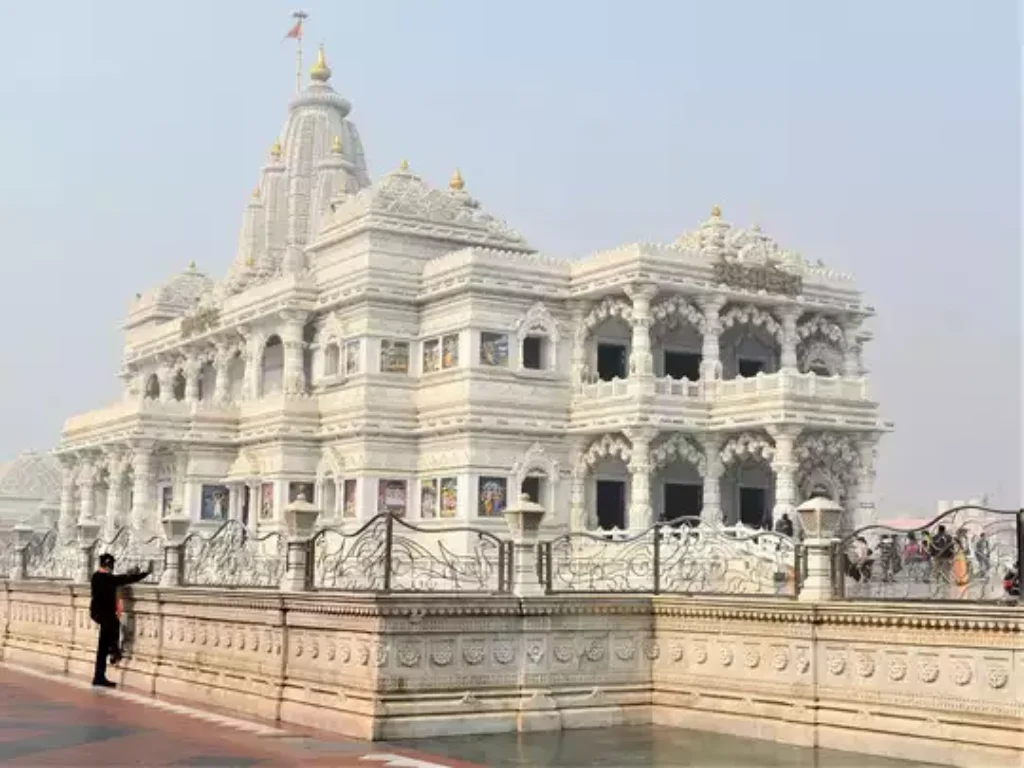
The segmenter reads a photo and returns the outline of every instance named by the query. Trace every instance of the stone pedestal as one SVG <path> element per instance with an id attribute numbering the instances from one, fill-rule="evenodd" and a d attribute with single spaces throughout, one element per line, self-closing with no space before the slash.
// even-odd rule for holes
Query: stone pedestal
<path id="1" fill-rule="evenodd" d="M 308 590 L 309 586 L 307 575 L 308 565 L 310 561 L 312 538 L 320 511 L 318 507 L 306 500 L 304 495 L 300 494 L 297 500 L 286 506 L 284 511 L 287 530 L 287 560 L 280 587 L 284 591 L 295 592 Z"/>
<path id="2" fill-rule="evenodd" d="M 80 522 L 77 527 L 78 559 L 75 579 L 77 583 L 90 583 L 93 571 L 93 557 L 94 551 L 101 527 L 99 523 L 92 520 Z"/>
<path id="3" fill-rule="evenodd" d="M 190 521 L 187 517 L 177 515 L 172 517 L 164 518 L 161 522 L 165 535 L 164 554 L 164 569 L 160 579 L 160 586 L 168 587 L 181 585 L 183 565 L 182 561 L 184 540 L 188 534 Z"/>
<path id="4" fill-rule="evenodd" d="M 546 511 L 538 504 L 532 502 L 526 494 L 522 494 L 516 504 L 505 510 L 504 516 L 511 534 L 513 546 L 513 560 L 512 593 L 519 597 L 535 597 L 544 595 L 544 589 L 538 576 L 536 550 L 540 526 Z"/>
<path id="5" fill-rule="evenodd" d="M 819 497 L 815 497 L 803 503 L 797 508 L 806 538 L 804 542 L 806 562 L 806 573 L 800 590 L 799 599 L 803 601 L 824 601 L 831 600 L 834 592 L 833 587 L 837 574 L 833 573 L 832 549 L 837 540 L 837 533 L 843 512 L 843 508 L 831 500 Z"/>

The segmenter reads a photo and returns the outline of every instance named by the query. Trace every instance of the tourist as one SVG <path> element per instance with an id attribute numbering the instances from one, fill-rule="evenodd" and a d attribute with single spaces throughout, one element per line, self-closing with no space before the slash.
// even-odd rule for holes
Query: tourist
<path id="1" fill-rule="evenodd" d="M 792 538 L 794 534 L 794 526 L 792 521 L 787 513 L 783 513 L 779 520 L 775 523 L 775 532 L 786 536 Z"/>
<path id="2" fill-rule="evenodd" d="M 112 688 L 116 685 L 106 678 L 107 657 L 111 656 L 111 662 L 115 664 L 121 659 L 119 647 L 121 629 L 118 613 L 118 588 L 141 581 L 152 573 L 152 562 L 146 572 L 140 572 L 137 568 L 127 574 L 117 575 L 112 574 L 116 559 L 110 554 L 103 554 L 99 556 L 98 569 L 91 577 L 91 592 L 90 615 L 93 621 L 99 625 L 99 631 L 93 680 L 93 686 Z"/>
<path id="3" fill-rule="evenodd" d="M 1020 565 L 1018 560 L 1016 566 L 1012 568 L 1005 574 L 1003 583 L 1005 591 L 1008 597 L 1020 597 Z"/>
<path id="4" fill-rule="evenodd" d="M 932 563 L 932 574 L 939 584 L 949 586 L 952 582 L 952 575 L 955 550 L 955 541 L 948 533 L 944 525 L 939 525 L 934 536 L 929 541 L 927 551 Z"/>
<path id="5" fill-rule="evenodd" d="M 991 568 L 990 549 L 990 543 L 984 531 L 982 531 L 975 540 L 974 545 L 974 552 L 979 574 L 982 580 L 987 579 Z"/>

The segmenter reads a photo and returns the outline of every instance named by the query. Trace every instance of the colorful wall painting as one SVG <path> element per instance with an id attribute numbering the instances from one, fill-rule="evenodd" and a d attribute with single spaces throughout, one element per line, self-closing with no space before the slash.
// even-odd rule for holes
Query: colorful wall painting
<path id="1" fill-rule="evenodd" d="M 442 342 L 442 368 L 447 369 L 457 367 L 459 360 L 459 334 L 451 334 L 443 337 Z"/>
<path id="2" fill-rule="evenodd" d="M 360 354 L 361 348 L 359 339 L 345 341 L 344 349 L 344 362 L 346 375 L 352 375 L 360 372 Z"/>
<path id="3" fill-rule="evenodd" d="M 344 480 L 343 489 L 343 516 L 346 518 L 355 518 L 357 515 L 357 482 L 355 478 Z"/>
<path id="4" fill-rule="evenodd" d="M 408 373 L 409 365 L 409 343 L 405 341 L 399 341 L 384 339 L 380 341 L 380 371 L 386 373 Z"/>
<path id="5" fill-rule="evenodd" d="M 314 503 L 315 488 L 313 483 L 303 482 L 290 482 L 288 494 L 289 503 L 296 501 L 300 495 L 304 496 L 305 500 L 310 503 Z"/>
<path id="6" fill-rule="evenodd" d="M 479 483 L 479 516 L 484 517 L 493 517 L 502 515 L 506 507 L 507 499 L 507 479 L 496 477 L 481 477 Z"/>
<path id="7" fill-rule="evenodd" d="M 388 512 L 400 516 L 404 516 L 407 508 L 407 484 L 405 480 L 392 480 L 380 479 L 378 486 L 378 513 Z"/>
<path id="8" fill-rule="evenodd" d="M 508 335 L 504 334 L 487 332 L 481 332 L 480 359 L 481 364 L 489 366 L 508 366 Z"/>
<path id="9" fill-rule="evenodd" d="M 420 483 L 420 516 L 424 519 L 429 519 L 437 516 L 438 496 L 438 481 L 435 477 L 431 479 L 423 479 Z"/>
<path id="10" fill-rule="evenodd" d="M 222 485 L 202 485 L 201 492 L 201 503 L 200 516 L 202 520 L 226 520 L 228 515 L 229 489 Z"/>
<path id="11" fill-rule="evenodd" d="M 457 478 L 442 478 L 440 482 L 440 516 L 446 518 L 456 517 L 458 503 L 457 482 Z"/>
<path id="12" fill-rule="evenodd" d="M 261 520 L 272 519 L 274 514 L 274 487 L 273 483 L 263 483 L 260 488 L 260 499 L 259 516 Z"/>
<path id="13" fill-rule="evenodd" d="M 440 370 L 441 364 L 440 341 L 436 339 L 424 341 L 423 348 L 423 373 L 430 373 Z"/>

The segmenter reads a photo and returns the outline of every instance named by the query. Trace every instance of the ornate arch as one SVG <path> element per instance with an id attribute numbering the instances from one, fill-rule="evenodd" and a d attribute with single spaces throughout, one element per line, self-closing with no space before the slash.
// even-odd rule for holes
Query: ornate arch
<path id="1" fill-rule="evenodd" d="M 705 332 L 706 324 L 703 313 L 689 302 L 684 296 L 676 294 L 657 304 L 651 310 L 651 314 L 655 328 L 662 332 L 673 329 L 681 322 L 688 324 L 702 334 Z"/>
<path id="2" fill-rule="evenodd" d="M 653 470 L 661 469 L 676 460 L 688 463 L 693 466 L 701 477 L 705 477 L 707 466 L 706 459 L 703 452 L 689 437 L 681 433 L 676 433 L 651 450 L 651 462 Z"/>
<path id="3" fill-rule="evenodd" d="M 745 432 L 728 439 L 722 448 L 719 455 L 724 467 L 728 467 L 738 462 L 749 460 L 759 461 L 770 464 L 775 455 L 775 446 L 767 435 L 757 432 Z"/>
<path id="4" fill-rule="evenodd" d="M 805 373 L 820 369 L 827 371 L 827 375 L 832 376 L 838 375 L 842 370 L 843 361 L 841 352 L 830 343 L 818 339 L 814 339 L 806 343 L 801 344 L 798 350 L 798 369 Z"/>
<path id="5" fill-rule="evenodd" d="M 824 485 L 832 490 L 834 500 L 845 506 L 851 495 L 851 490 L 857 482 L 860 469 L 860 458 L 854 441 L 847 435 L 828 432 L 815 432 L 802 435 L 794 447 L 794 457 L 798 463 L 797 476 L 797 486 L 804 499 L 809 498 L 817 485 Z"/>
<path id="6" fill-rule="evenodd" d="M 554 343 L 560 340 L 560 332 L 557 322 L 543 302 L 535 302 L 515 324 L 515 329 L 520 341 L 528 335 L 539 332 L 546 336 Z"/>
<path id="7" fill-rule="evenodd" d="M 764 328 L 776 341 L 781 343 L 783 336 L 783 328 L 776 318 L 770 312 L 753 305 L 746 305 L 742 306 L 733 306 L 720 317 L 721 326 L 723 332 L 735 326 L 744 325 L 753 328 Z"/>
<path id="8" fill-rule="evenodd" d="M 632 306 L 625 299 L 614 297 L 606 297 L 589 312 L 577 332 L 580 337 L 586 338 L 593 329 L 609 318 L 618 317 L 628 324 L 632 325 Z"/>
<path id="9" fill-rule="evenodd" d="M 527 450 L 521 458 L 514 463 L 511 473 L 517 489 L 529 472 L 541 470 L 551 483 L 557 482 L 560 471 L 559 463 L 548 454 L 540 443 L 534 442 Z"/>
<path id="10" fill-rule="evenodd" d="M 592 467 L 598 462 L 606 458 L 613 457 L 618 458 L 628 465 L 632 456 L 632 448 L 626 440 L 619 436 L 606 435 L 596 441 L 582 454 L 576 471 L 581 474 Z"/>
<path id="11" fill-rule="evenodd" d="M 846 336 L 842 327 L 829 317 L 817 313 L 797 326 L 797 336 L 801 342 L 809 340 L 813 337 L 819 337 L 823 340 L 833 344 L 841 349 L 845 349 L 846 343 Z"/>
<path id="12" fill-rule="evenodd" d="M 322 452 L 316 468 L 316 478 L 319 483 L 327 479 L 339 480 L 343 473 L 343 464 L 334 448 L 326 447 Z"/>

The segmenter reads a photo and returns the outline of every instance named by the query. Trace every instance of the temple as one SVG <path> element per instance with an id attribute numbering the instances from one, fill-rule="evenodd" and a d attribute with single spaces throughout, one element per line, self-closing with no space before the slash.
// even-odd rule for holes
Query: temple
<path id="1" fill-rule="evenodd" d="M 301 496 L 315 501 L 324 522 L 354 524 L 387 510 L 417 521 L 458 520 L 497 526 L 509 497 L 525 493 L 547 509 L 549 524 L 574 529 L 644 529 L 657 520 L 689 516 L 755 527 L 768 525 L 812 495 L 828 496 L 845 507 L 847 528 L 872 521 L 875 448 L 887 425 L 870 393 L 862 356 L 871 311 L 850 276 L 808 261 L 758 230 L 733 227 L 716 206 L 699 226 L 668 244 L 630 244 L 574 260 L 545 255 L 475 200 L 458 170 L 441 188 L 431 186 L 405 163 L 373 182 L 348 101 L 335 91 L 322 48 L 305 88 L 294 97 L 243 213 L 237 252 L 224 277 L 216 280 L 192 263 L 180 274 L 137 297 L 126 314 L 121 398 L 109 406 L 67 419 L 56 454 L 61 464 L 59 527 L 68 533 L 81 521 L 101 521 L 109 533 L 123 525 L 156 536 L 161 518 L 186 515 L 198 527 L 234 518 L 259 531 L 281 530 L 284 506 Z"/>

